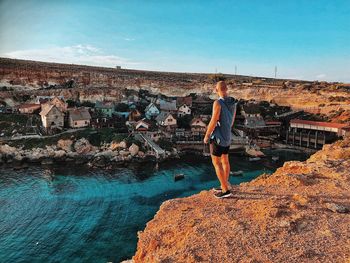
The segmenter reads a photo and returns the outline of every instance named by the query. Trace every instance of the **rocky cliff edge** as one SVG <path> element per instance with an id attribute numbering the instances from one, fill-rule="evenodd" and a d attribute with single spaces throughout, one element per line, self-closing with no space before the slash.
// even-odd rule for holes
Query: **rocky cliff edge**
<path id="1" fill-rule="evenodd" d="M 273 174 L 263 174 L 256 179 L 248 183 L 243 183 L 233 188 L 234 196 L 229 199 L 219 200 L 214 198 L 211 191 L 203 191 L 196 195 L 190 197 L 170 200 L 163 203 L 154 218 L 147 225 L 144 231 L 140 232 L 136 255 L 132 258 L 134 262 L 279 262 L 350 262 L 350 137 L 330 145 L 325 145 L 323 149 L 313 155 L 305 162 L 293 161 L 287 162 Z"/>

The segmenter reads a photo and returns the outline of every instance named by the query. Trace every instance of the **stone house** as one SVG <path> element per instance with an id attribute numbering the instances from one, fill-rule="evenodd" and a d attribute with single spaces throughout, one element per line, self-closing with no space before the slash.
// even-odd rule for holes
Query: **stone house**
<path id="1" fill-rule="evenodd" d="M 116 115 L 113 115 L 112 118 L 103 117 L 99 116 L 93 115 L 91 121 L 91 126 L 94 128 L 104 128 L 108 127 L 110 128 L 114 128 L 118 130 L 118 132 L 127 132 L 128 130 L 125 121 L 125 119 Z"/>
<path id="2" fill-rule="evenodd" d="M 90 126 L 91 120 L 91 116 L 89 112 L 86 108 L 77 108 L 73 109 L 69 109 L 68 111 L 69 115 L 68 119 L 69 125 L 72 128 L 79 128 L 86 127 Z"/>
<path id="3" fill-rule="evenodd" d="M 190 124 L 191 130 L 193 132 L 205 133 L 206 131 L 207 126 L 206 124 L 202 119 L 197 117 L 192 120 Z"/>
<path id="4" fill-rule="evenodd" d="M 178 117 L 182 117 L 186 115 L 191 115 L 191 108 L 186 104 L 181 105 L 178 109 L 178 113 L 177 111 Z"/>
<path id="5" fill-rule="evenodd" d="M 166 129 L 167 130 L 171 130 L 177 127 L 177 121 L 173 116 L 171 113 L 167 112 L 161 112 L 156 118 L 156 119 L 158 126 L 159 126 Z"/>
<path id="6" fill-rule="evenodd" d="M 54 105 L 48 105 L 50 106 L 45 106 L 40 113 L 42 123 L 43 127 L 47 129 L 50 128 L 57 128 L 62 129 L 64 125 L 64 114 L 59 108 Z"/>
<path id="7" fill-rule="evenodd" d="M 262 116 L 261 115 L 260 110 L 258 105 L 254 103 L 250 103 L 242 106 L 242 110 L 241 112 L 244 117 L 244 126 L 249 128 L 253 128 L 262 127 L 266 125 L 264 120 Z"/>
<path id="8" fill-rule="evenodd" d="M 249 103 L 242 106 L 242 112 L 241 110 L 242 115 L 246 117 L 246 116 L 253 117 L 257 117 L 261 116 L 260 111 L 259 105 L 255 103 Z"/>
<path id="9" fill-rule="evenodd" d="M 135 131 L 139 131 L 143 132 L 148 131 L 148 130 L 150 126 L 145 120 L 139 120 L 139 121 L 135 123 Z"/>
<path id="10" fill-rule="evenodd" d="M 49 108 L 52 104 L 53 105 L 57 108 L 63 113 L 65 113 L 67 111 L 68 105 L 61 97 L 54 96 L 53 98 L 49 100 L 44 103 L 41 104 L 41 106 L 42 112 L 45 108 Z"/>
<path id="11" fill-rule="evenodd" d="M 157 107 L 154 103 L 150 103 L 145 109 L 145 115 L 147 119 L 151 119 L 157 117 L 160 113 L 159 109 Z"/>
<path id="12" fill-rule="evenodd" d="M 192 107 L 192 98 L 191 96 L 188 96 L 184 97 L 177 97 L 176 100 L 177 107 L 179 107 L 183 105 L 184 104 L 185 104 L 190 107 Z"/>

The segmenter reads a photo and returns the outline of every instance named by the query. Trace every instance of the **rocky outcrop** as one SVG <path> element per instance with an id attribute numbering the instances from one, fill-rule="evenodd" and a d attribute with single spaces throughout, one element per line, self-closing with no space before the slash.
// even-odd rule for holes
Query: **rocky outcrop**
<path id="1" fill-rule="evenodd" d="M 65 151 L 71 151 L 72 149 L 73 141 L 69 139 L 59 139 L 57 143 L 57 147 Z"/>
<path id="2" fill-rule="evenodd" d="M 112 141 L 110 145 L 110 149 L 113 151 L 120 149 L 124 149 L 128 146 L 127 145 L 125 141 L 118 142 Z"/>
<path id="3" fill-rule="evenodd" d="M 234 194 L 232 198 L 221 200 L 216 199 L 210 191 L 203 191 L 196 195 L 190 197 L 171 200 L 164 202 L 155 216 L 147 225 L 144 231 L 140 232 L 136 255 L 133 258 L 134 262 L 317 262 L 348 262 L 350 258 L 350 216 L 349 212 L 350 204 L 350 138 L 329 145 L 325 145 L 322 150 L 314 154 L 305 162 L 292 161 L 286 163 L 273 174 L 263 174 L 253 181 L 232 187 Z"/>
<path id="4" fill-rule="evenodd" d="M 95 150 L 95 146 L 94 148 L 87 139 L 83 138 L 81 138 L 75 142 L 74 147 L 75 151 L 79 154 L 85 154 L 90 152 L 94 150 Z"/>
<path id="5" fill-rule="evenodd" d="M 168 152 L 168 153 L 164 158 L 156 160 L 152 152 L 143 152 L 139 150 L 139 146 L 133 143 L 128 149 L 125 140 L 119 143 L 113 142 L 104 144 L 99 147 L 94 146 L 85 138 L 81 138 L 77 140 L 67 139 L 61 139 L 57 141 L 57 145 L 47 145 L 43 148 L 38 148 L 24 149 L 24 146 L 18 147 L 13 147 L 7 144 L 0 145 L 0 165 L 8 165 L 18 169 L 27 167 L 27 163 L 36 163 L 46 165 L 65 162 L 74 162 L 77 164 L 86 164 L 91 167 L 96 168 L 110 169 L 133 162 L 142 163 L 140 162 L 159 161 L 177 157 L 177 153 Z"/>
<path id="6" fill-rule="evenodd" d="M 129 148 L 129 153 L 130 151 L 131 156 L 136 156 L 138 154 L 139 150 L 139 146 L 133 143 Z"/>
<path id="7" fill-rule="evenodd" d="M 12 155 L 16 154 L 17 149 L 16 147 L 12 147 L 6 144 L 4 145 L 0 145 L 0 153 L 5 154 Z"/>

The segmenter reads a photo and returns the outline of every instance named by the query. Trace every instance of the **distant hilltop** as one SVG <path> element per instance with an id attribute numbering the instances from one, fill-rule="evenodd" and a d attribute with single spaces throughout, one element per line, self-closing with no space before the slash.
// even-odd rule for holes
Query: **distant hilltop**
<path id="1" fill-rule="evenodd" d="M 63 84 L 68 81 L 73 80 L 79 85 L 91 86 L 98 85 L 113 86 L 117 85 L 120 79 L 147 79 L 157 81 L 171 81 L 186 86 L 190 83 L 194 84 L 198 83 L 210 83 L 214 80 L 216 76 L 222 77 L 231 82 L 233 81 L 239 83 L 262 82 L 272 84 L 281 84 L 282 82 L 289 81 L 301 83 L 308 83 L 311 81 L 291 80 L 279 79 L 238 75 L 215 73 L 202 73 L 168 72 L 127 69 L 116 66 L 116 68 L 101 67 L 81 65 L 43 62 L 5 58 L 0 58 L 0 81 L 4 84 L 7 80 L 10 85 L 16 86 L 41 87 L 45 87 L 50 85 L 50 81 L 56 84 Z"/>
<path id="2" fill-rule="evenodd" d="M 162 76 L 167 76 L 172 75 L 175 77 L 186 77 L 190 78 L 192 77 L 196 78 L 201 77 L 208 77 L 208 75 L 216 75 L 214 74 L 222 75 L 226 78 L 230 79 L 243 80 L 257 80 L 261 79 L 272 82 L 279 81 L 284 81 L 288 80 L 293 81 L 311 82 L 312 81 L 290 79 L 270 78 L 266 77 L 252 76 L 240 75 L 217 73 L 199 73 L 177 72 L 156 71 L 146 70 L 140 70 L 124 68 L 120 66 L 116 65 L 116 68 L 97 66 L 82 65 L 76 64 L 67 64 L 63 63 L 47 62 L 28 60 L 17 59 L 7 58 L 0 57 L 0 66 L 7 68 L 21 68 L 44 69 L 42 68 L 53 70 L 65 70 L 74 72 L 79 71 L 96 72 L 109 74 L 110 73 L 121 75 L 125 75 L 125 73 L 132 75 L 142 75 L 144 74 L 149 76 L 155 74 Z"/>

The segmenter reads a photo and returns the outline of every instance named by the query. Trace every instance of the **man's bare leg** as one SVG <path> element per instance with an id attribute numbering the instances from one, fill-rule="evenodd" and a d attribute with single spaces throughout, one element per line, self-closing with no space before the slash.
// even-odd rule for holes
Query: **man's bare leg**
<path id="1" fill-rule="evenodd" d="M 230 174 L 230 170 L 229 155 L 227 154 L 222 154 L 221 158 L 221 162 L 224 172 L 225 177 L 224 177 L 226 182 L 227 182 L 228 187 L 230 188 L 229 178 Z"/>
<path id="2" fill-rule="evenodd" d="M 216 157 L 218 156 L 211 155 L 212 161 L 213 164 L 216 172 L 216 174 L 220 182 L 221 186 L 222 192 L 226 192 L 228 190 L 228 186 L 226 177 L 221 161 L 221 157 Z"/>

